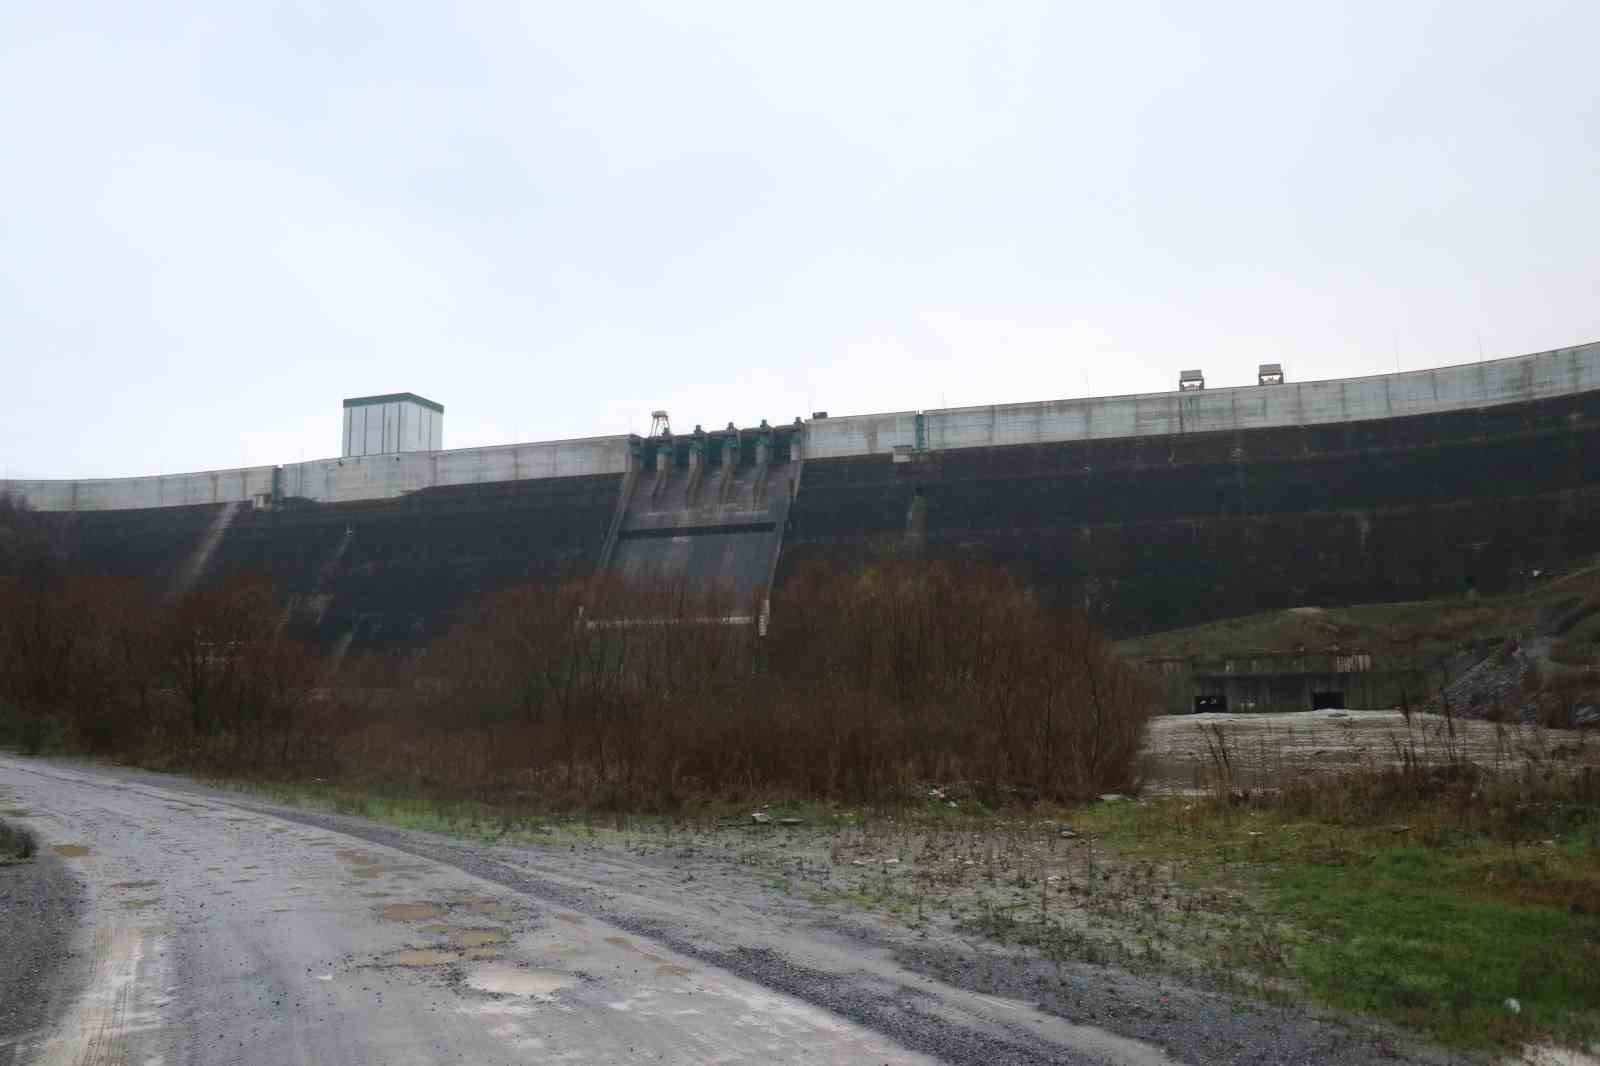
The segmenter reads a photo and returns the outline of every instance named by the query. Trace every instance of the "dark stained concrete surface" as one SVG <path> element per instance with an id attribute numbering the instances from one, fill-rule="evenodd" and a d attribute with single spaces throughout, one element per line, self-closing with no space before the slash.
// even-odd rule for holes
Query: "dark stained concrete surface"
<path id="1" fill-rule="evenodd" d="M 782 575 L 809 561 L 854 564 L 895 554 L 977 561 L 1013 568 L 1048 598 L 1085 607 L 1115 636 L 1158 631 L 1276 607 L 1404 600 L 1513 590 L 1528 570 L 1552 571 L 1600 552 L 1600 394 L 1589 394 L 1537 403 L 1350 424 L 933 452 L 896 464 L 888 456 L 808 461 L 785 541 Z"/>
<path id="2" fill-rule="evenodd" d="M 773 464 L 762 499 L 743 466 L 726 496 L 718 495 L 716 463 L 709 465 L 692 500 L 685 473 L 675 469 L 654 499 L 649 472 L 639 474 L 610 568 L 632 576 L 728 584 L 741 599 L 762 588 L 776 553 L 779 611 L 783 577 L 807 562 L 852 566 L 898 555 L 976 561 L 1012 568 L 1049 600 L 1084 607 L 1114 636 L 1156 631 L 1271 608 L 1512 592 L 1531 570 L 1554 571 L 1600 554 L 1600 392 L 1535 402 L 1356 423 L 926 452 L 896 463 L 888 455 Z M 272 578 L 295 608 L 298 625 L 327 648 L 415 649 L 442 635 L 476 595 L 517 582 L 549 583 L 588 576 L 598 566 L 624 483 L 623 474 L 429 488 L 397 499 L 328 505 L 290 498 L 269 510 L 216 506 L 33 515 L 80 572 L 136 576 L 167 592 L 192 572 L 203 582 L 251 572 Z M 788 504 L 788 478 L 798 474 L 799 492 Z"/>

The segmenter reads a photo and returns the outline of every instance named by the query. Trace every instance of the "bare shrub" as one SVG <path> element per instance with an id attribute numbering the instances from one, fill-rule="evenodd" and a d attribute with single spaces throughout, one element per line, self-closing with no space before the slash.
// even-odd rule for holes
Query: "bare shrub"
<path id="1" fill-rule="evenodd" d="M 1082 618 L 1051 616 L 1003 571 L 898 563 L 849 573 L 813 569 L 796 575 L 782 588 L 766 638 L 755 635 L 756 606 L 736 603 L 720 592 L 604 581 L 555 589 L 517 588 L 493 596 L 446 641 L 430 650 L 423 668 L 434 679 L 431 722 L 446 758 L 429 759 L 428 777 L 450 785 L 516 781 L 545 800 L 602 805 L 672 805 L 700 795 L 788 794 L 876 799 L 905 795 L 917 782 L 962 780 L 1001 799 L 1074 798 L 1129 786 L 1151 698 Z M 478 757 L 467 754 L 474 731 L 484 740 Z"/>
<path id="2" fill-rule="evenodd" d="M 139 585 L 46 576 L 0 580 L 0 697 L 35 722 L 61 722 L 72 746 L 161 762 L 288 773 L 333 772 L 490 799 L 521 798 L 558 805 L 671 807 L 696 798 L 783 795 L 885 800 L 910 795 L 920 782 L 961 782 L 992 800 L 1073 799 L 1130 787 L 1152 696 L 1081 616 L 1052 614 L 1006 572 L 990 568 L 904 562 L 851 571 L 805 569 L 779 589 L 767 634 L 760 635 L 761 604 L 738 602 L 727 590 L 601 578 L 557 587 L 520 586 L 497 591 L 468 610 L 450 634 L 414 658 L 354 657 L 335 668 L 289 637 L 282 599 L 267 582 L 243 576 L 202 586 L 171 605 L 154 602 Z"/>
<path id="3" fill-rule="evenodd" d="M 24 860 L 33 857 L 37 849 L 37 843 L 33 833 L 24 827 L 0 819 L 0 861 L 11 860 Z"/>

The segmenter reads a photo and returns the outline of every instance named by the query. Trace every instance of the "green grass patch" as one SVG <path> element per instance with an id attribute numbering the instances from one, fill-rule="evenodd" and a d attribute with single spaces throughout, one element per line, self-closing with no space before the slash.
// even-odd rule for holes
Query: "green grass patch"
<path id="1" fill-rule="evenodd" d="M 1537 841 L 1499 839 L 1480 833 L 1445 831 L 1414 809 L 1404 823 L 1344 825 L 1293 816 L 1274 810 L 1238 810 L 1208 799 L 1172 799 L 1086 808 L 1074 822 L 1123 859 L 1167 864 L 1175 880 L 1197 891 L 1214 890 L 1214 907 L 1225 918 L 1232 911 L 1232 934 L 1214 942 L 1217 965 L 1247 965 L 1268 982 L 1285 982 L 1330 1005 L 1393 1020 L 1448 1046 L 1508 1049 L 1540 1038 L 1579 1043 L 1600 1038 L 1600 845 L 1593 821 L 1578 822 L 1563 837 Z"/>
<path id="2" fill-rule="evenodd" d="M 1337 1006 L 1382 1015 L 1424 1030 L 1444 1042 L 1463 1045 L 1515 1042 L 1546 1034 L 1584 1041 L 1600 1035 L 1600 917 L 1555 904 L 1518 902 L 1476 879 L 1483 856 L 1412 846 L 1383 848 L 1338 865 L 1292 861 L 1266 872 L 1273 907 L 1301 931 L 1292 955 L 1295 974 L 1311 992 Z M 1514 999 L 1521 1011 L 1506 1006 Z"/>

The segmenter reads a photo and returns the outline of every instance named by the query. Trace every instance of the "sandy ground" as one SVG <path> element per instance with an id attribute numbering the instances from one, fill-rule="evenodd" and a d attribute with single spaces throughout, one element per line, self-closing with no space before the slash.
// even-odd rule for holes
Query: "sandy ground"
<path id="1" fill-rule="evenodd" d="M 950 872 L 983 893 L 998 886 L 957 844 L 923 855 L 892 824 L 823 833 L 802 827 L 680 834 L 599 833 L 542 845 L 479 844 L 241 798 L 158 775 L 0 757 L 0 785 L 27 804 L 31 824 L 81 876 L 88 907 L 75 958 L 59 977 L 70 1004 L 60 1024 L 9 1035 L 28 1062 L 517 1062 L 522 1061 L 1100 1063 L 1450 1062 L 1377 1027 L 1219 993 L 1193 982 L 984 943 L 967 925 L 972 908 L 903 903 L 933 871 Z M 1093 861 L 1093 844 L 1052 833 L 1039 851 L 1072 868 Z M 1023 888 L 999 883 L 998 889 L 1068 906 L 1068 887 L 1045 876 Z M 965 843 L 970 853 L 1007 847 L 1000 834 Z M 872 906 L 858 906 L 848 892 L 878 893 Z"/>

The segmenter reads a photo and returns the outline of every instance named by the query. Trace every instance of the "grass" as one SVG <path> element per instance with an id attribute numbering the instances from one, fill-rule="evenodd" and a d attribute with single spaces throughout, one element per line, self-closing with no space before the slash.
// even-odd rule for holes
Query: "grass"
<path id="1" fill-rule="evenodd" d="M 1179 797 L 1085 809 L 1074 822 L 1125 861 L 1165 861 L 1176 884 L 1217 893 L 1212 914 L 1227 932 L 1213 947 L 1210 961 L 1269 990 L 1295 989 L 1331 1005 L 1396 1021 L 1450 1047 L 1508 1048 L 1543 1039 L 1582 1044 L 1600 1039 L 1600 824 L 1592 807 L 1580 818 L 1564 811 L 1550 837 L 1503 833 L 1504 826 L 1463 822 L 1454 795 L 1394 805 L 1391 818 L 1339 821 L 1285 805 L 1243 810 L 1212 798 Z M 1319 787 L 1334 789 L 1358 786 L 1353 773 Z"/>
<path id="2" fill-rule="evenodd" d="M 32 833 L 24 828 L 0 819 L 0 862 L 21 861 L 33 858 L 37 849 L 37 843 Z"/>
<path id="3" fill-rule="evenodd" d="M 1175 656 L 1220 656 L 1248 652 L 1286 652 L 1301 648 L 1358 647 L 1379 655 L 1387 668 L 1432 668 L 1466 646 L 1485 648 L 1513 633 L 1546 630 L 1562 618 L 1576 619 L 1557 653 L 1580 664 L 1591 664 L 1600 634 L 1600 613 L 1585 614 L 1600 602 L 1600 568 L 1587 568 L 1559 577 L 1546 578 L 1523 592 L 1479 599 L 1434 600 L 1266 611 L 1183 629 L 1148 634 L 1123 640 L 1115 646 L 1120 654 L 1133 659 Z"/>
<path id="4" fill-rule="evenodd" d="M 247 778 L 227 778 L 206 781 L 215 787 L 259 795 L 288 806 L 319 809 L 367 818 L 404 828 L 439 833 L 478 841 L 554 844 L 575 833 L 593 835 L 598 831 L 595 821 L 583 818 L 546 819 L 534 811 L 468 799 L 426 795 L 401 787 L 345 782 L 287 781 Z"/>

